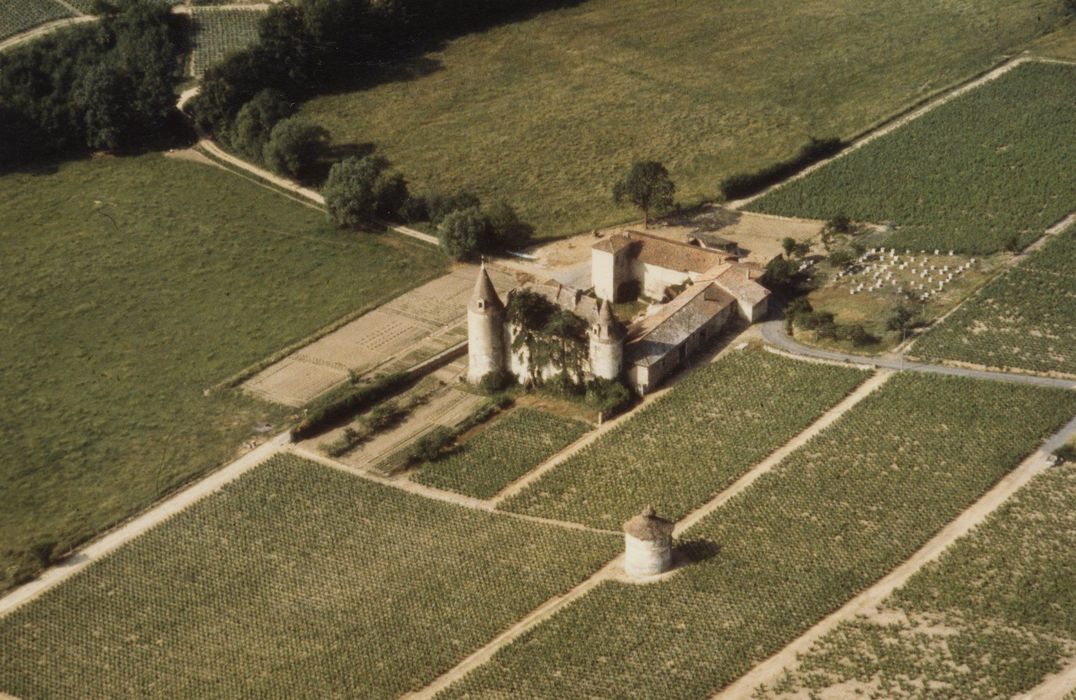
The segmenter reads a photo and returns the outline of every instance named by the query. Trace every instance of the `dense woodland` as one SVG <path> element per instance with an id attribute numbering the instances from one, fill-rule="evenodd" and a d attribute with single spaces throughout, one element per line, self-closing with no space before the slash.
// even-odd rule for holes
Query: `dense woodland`
<path id="1" fill-rule="evenodd" d="M 102 21 L 49 36 L 26 47 L 0 56 L 0 134 L 0 169 L 6 170 L 41 157 L 90 150 L 127 150 L 143 148 L 158 142 L 175 116 L 175 87 L 181 79 L 187 29 L 184 16 L 172 14 L 165 4 L 148 0 L 126 0 L 120 5 L 101 5 Z"/>

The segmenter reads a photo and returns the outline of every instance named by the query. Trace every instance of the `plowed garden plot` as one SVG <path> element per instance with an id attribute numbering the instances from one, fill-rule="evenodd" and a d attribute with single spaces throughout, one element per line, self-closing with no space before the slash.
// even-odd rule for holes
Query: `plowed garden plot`
<path id="1" fill-rule="evenodd" d="M 602 436 L 502 505 L 507 510 L 557 519 L 580 522 L 606 529 L 618 529 L 622 523 L 649 503 L 663 514 L 677 519 L 702 504 L 803 429 L 867 378 L 862 370 L 796 361 L 755 349 L 730 355 L 699 369 L 675 385 L 671 392 L 619 427 Z"/>
<path id="2" fill-rule="evenodd" d="M 618 552 L 620 538 L 542 525 L 423 499 L 291 456 L 279 456 L 38 599 L 0 620 L 0 690 L 25 698 L 87 698 L 392 697 L 425 684 L 539 604 L 576 584 Z"/>
<path id="3" fill-rule="evenodd" d="M 954 360 L 995 367 L 1076 375 L 1076 225 L 1074 225 L 991 283 L 915 344 L 912 354 L 927 360 Z"/>
<path id="4" fill-rule="evenodd" d="M 805 690 L 821 693 L 834 686 L 860 688 L 863 697 L 963 699 L 1013 697 L 1034 687 L 1076 653 L 1076 546 L 1076 465 L 1070 464 L 1042 473 L 976 530 L 919 573 L 882 605 L 879 614 L 844 623 L 816 643 L 794 670 L 762 697 L 803 697 L 795 692 Z"/>
<path id="5" fill-rule="evenodd" d="M 698 559 L 664 583 L 642 586 L 609 581 L 515 641 L 446 692 L 447 697 L 533 697 L 704 698 L 728 684 L 903 561 L 976 500 L 1076 411 L 1076 393 L 957 378 L 899 374 L 847 414 L 688 532 Z"/>
<path id="6" fill-rule="evenodd" d="M 339 233 L 317 212 L 212 167 L 152 155 L 128 158 L 103 157 L 57 165 L 53 171 L 0 176 L 0 330 L 0 394 L 9 399 L 0 424 L 0 582 L 2 590 L 52 549 L 59 553 L 146 506 L 174 486 L 228 459 L 259 424 L 280 431 L 290 410 L 271 407 L 228 390 L 205 396 L 203 391 L 357 308 L 378 303 L 444 270 L 443 254 L 399 239 Z"/>
<path id="7" fill-rule="evenodd" d="M 528 408 L 519 408 L 463 444 L 453 453 L 437 461 L 425 464 L 415 476 L 415 480 L 428 485 L 451 490 L 480 498 L 491 498 L 513 481 L 577 439 L 589 429 L 584 423 Z"/>
<path id="8" fill-rule="evenodd" d="M 226 9 L 207 7 L 193 10 L 193 46 L 191 56 L 191 74 L 199 79 L 207 69 L 221 62 L 230 54 L 248 47 L 258 40 L 258 24 L 264 12 L 259 10 L 247 9 Z"/>
<path id="9" fill-rule="evenodd" d="M 898 248 L 916 250 L 953 249 L 974 255 L 1000 251 L 1013 239 L 1023 247 L 1076 208 L 1076 139 L 1071 138 L 1076 128 L 1076 66 L 1030 63 L 1017 68 L 798 180 L 792 181 L 749 205 L 749 210 L 772 214 L 827 219 L 843 214 L 862 221 L 893 222 L 898 230 L 884 244 Z"/>
<path id="10" fill-rule="evenodd" d="M 73 16 L 72 12 L 59 3 L 52 0 L 4 0 L 0 5 L 0 40 L 10 37 L 51 21 Z"/>

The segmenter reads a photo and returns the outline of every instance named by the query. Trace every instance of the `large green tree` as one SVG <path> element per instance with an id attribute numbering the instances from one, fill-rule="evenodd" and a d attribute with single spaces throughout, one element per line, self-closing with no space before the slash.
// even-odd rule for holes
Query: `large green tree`
<path id="1" fill-rule="evenodd" d="M 644 219 L 644 228 L 649 224 L 650 213 L 660 214 L 670 210 L 674 203 L 675 185 L 671 179 L 667 170 L 661 163 L 654 161 L 639 161 L 634 163 L 622 179 L 613 186 L 613 199 L 615 204 L 632 203 L 643 211 Z"/>
<path id="2" fill-rule="evenodd" d="M 402 175 L 389 170 L 389 161 L 382 156 L 368 156 L 363 158 L 351 157 L 333 165 L 322 191 L 332 221 L 342 227 L 354 227 L 374 217 L 395 218 L 408 195 L 407 185 Z"/>
<path id="3" fill-rule="evenodd" d="M 489 246 L 490 228 L 489 220 L 477 206 L 454 211 L 445 216 L 438 227 L 438 234 L 443 250 L 452 257 L 458 260 L 472 258 Z"/>
<path id="4" fill-rule="evenodd" d="M 326 153 L 329 142 L 329 134 L 324 128 L 300 117 L 292 117 L 280 121 L 273 127 L 270 137 L 263 150 L 263 158 L 266 165 L 276 172 L 302 180 L 308 174 L 311 168 Z"/>

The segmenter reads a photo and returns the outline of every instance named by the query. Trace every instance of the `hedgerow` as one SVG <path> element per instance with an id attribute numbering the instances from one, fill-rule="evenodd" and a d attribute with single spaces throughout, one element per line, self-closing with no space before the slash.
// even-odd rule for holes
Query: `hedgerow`
<path id="1" fill-rule="evenodd" d="M 900 374 L 685 534 L 712 543 L 710 557 L 693 563 L 660 585 L 639 586 L 614 582 L 605 583 L 540 626 L 532 629 L 446 692 L 445 697 L 544 697 L 697 698 L 710 696 L 902 562 L 1008 472 L 1046 436 L 1076 413 L 1076 393 L 949 377 Z"/>
<path id="2" fill-rule="evenodd" d="M 933 360 L 955 360 L 1002 368 L 1014 368 L 1042 372 L 1059 372 L 1076 376 L 1076 226 L 1072 226 L 1027 259 L 989 283 L 972 299 L 957 309 L 951 316 L 916 343 L 912 352 L 918 357 Z"/>
<path id="3" fill-rule="evenodd" d="M 450 454 L 438 460 L 426 463 L 413 478 L 420 483 L 451 490 L 480 498 L 491 498 L 509 484 L 578 438 L 588 430 L 588 426 L 580 421 L 560 417 L 530 408 L 520 408 L 501 419 Z"/>
<path id="4" fill-rule="evenodd" d="M 865 378 L 865 371 L 798 361 L 757 350 L 730 355 L 683 378 L 670 393 L 586 447 L 501 506 L 512 511 L 584 523 L 614 530 L 648 503 L 667 516 L 680 517 L 705 502 L 835 404 Z"/>
<path id="5" fill-rule="evenodd" d="M 1040 474 L 977 529 L 946 551 L 939 560 L 927 566 L 881 605 L 884 618 L 856 618 L 820 639 L 776 687 L 758 695 L 765 698 L 789 696 L 804 688 L 816 692 L 853 680 L 885 698 L 1007 698 L 1026 692 L 1057 671 L 1076 650 L 1076 588 L 1073 584 L 1076 556 L 1071 537 L 1076 530 L 1076 465 L 1068 465 Z"/>
<path id="6" fill-rule="evenodd" d="M 22 698 L 265 698 L 392 697 L 420 688 L 547 599 L 574 586 L 614 555 L 621 545 L 618 537 L 541 525 L 422 498 L 290 456 L 279 456 L 65 583 L 0 620 L 0 689 Z"/>
<path id="7" fill-rule="evenodd" d="M 1076 140 L 1067 137 L 1076 131 L 1076 67 L 1034 63 L 1020 66 L 1004 76 L 931 111 L 896 130 L 826 165 L 808 176 L 786 184 L 747 206 L 751 210 L 773 214 L 828 219 L 840 213 L 858 221 L 895 222 L 897 231 L 886 244 L 916 250 L 951 249 L 973 254 L 999 252 L 1014 236 L 1020 249 L 1041 235 L 1045 229 L 1076 208 Z"/>

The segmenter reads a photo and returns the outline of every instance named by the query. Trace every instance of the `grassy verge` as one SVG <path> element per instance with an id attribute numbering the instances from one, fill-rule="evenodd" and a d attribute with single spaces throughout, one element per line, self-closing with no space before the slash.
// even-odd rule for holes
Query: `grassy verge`
<path id="1" fill-rule="evenodd" d="M 0 177 L 0 268 L 6 281 L 0 293 L 0 325 L 6 332 L 0 351 L 0 392 L 12 399 L 0 422 L 8 438 L 0 449 L 0 589 L 40 566 L 50 550 L 60 552 L 137 512 L 180 483 L 227 460 L 253 429 L 279 430 L 288 413 L 228 390 L 204 396 L 203 390 L 356 307 L 386 299 L 443 271 L 443 257 L 435 250 L 399 239 L 333 231 L 320 214 L 211 167 L 152 155 L 133 158 L 103 158 L 63 164 L 50 170 Z"/>
<path id="2" fill-rule="evenodd" d="M 453 452 L 438 460 L 424 464 L 414 478 L 421 483 L 481 498 L 490 498 L 516 479 L 577 439 L 590 428 L 586 424 L 528 408 L 519 408 L 460 445 Z"/>
<path id="3" fill-rule="evenodd" d="M 619 538 L 532 524 L 416 497 L 290 456 L 275 458 L 61 586 L 0 621 L 0 689 L 24 698 L 140 697 L 393 697 L 424 685 L 546 599 L 569 588 L 608 560 L 620 546 Z"/>
<path id="4" fill-rule="evenodd" d="M 665 516 L 678 518 L 701 505 L 851 392 L 867 375 L 861 370 L 797 361 L 756 349 L 729 355 L 692 373 L 676 384 L 669 394 L 590 444 L 501 506 L 511 511 L 585 523 L 605 529 L 618 529 L 623 522 L 649 503 Z"/>
<path id="5" fill-rule="evenodd" d="M 1076 394 L 958 378 L 903 374 L 896 377 L 689 532 L 702 555 L 666 583 L 644 586 L 608 582 L 499 652 L 492 660 L 451 688 L 444 696 L 699 698 L 709 696 L 776 651 L 908 557 L 942 527 L 970 505 L 1076 411 Z"/>
<path id="6" fill-rule="evenodd" d="M 1076 159 L 1076 143 L 1064 136 L 1076 132 L 1076 116 L 1069 107 L 1076 99 L 1076 67 L 1051 64 L 1031 64 L 1018 67 L 1010 73 L 940 107 L 799 180 L 781 187 L 748 206 L 751 210 L 781 215 L 828 219 L 841 213 L 859 221 L 894 222 L 898 229 L 884 244 L 914 250 L 952 249 L 976 255 L 999 251 L 1014 243 L 1022 247 L 1041 236 L 1044 230 L 1076 208 L 1076 174 L 1069 164 Z"/>
<path id="7" fill-rule="evenodd" d="M 610 188 L 628 164 L 640 158 L 665 161 L 685 203 L 717 197 L 721 180 L 734 173 L 751 172 L 793 155 L 810 137 L 851 136 L 865 127 L 993 63 L 1002 54 L 1015 53 L 1059 24 L 1065 11 L 1057 0 L 1034 0 L 1017 4 L 1001 0 L 908 1 L 818 0 L 776 6 L 764 0 L 723 3 L 693 0 L 679 2 L 674 13 L 661 0 L 591 0 L 458 39 L 408 65 L 387 67 L 373 88 L 366 83 L 309 101 L 301 113 L 327 126 L 338 145 L 373 143 L 402 169 L 418 190 L 473 189 L 488 201 L 503 196 L 544 236 L 560 236 L 627 220 L 637 214 L 611 204 Z"/>
<path id="8" fill-rule="evenodd" d="M 883 603 L 879 616 L 846 622 L 817 642 L 792 671 L 763 697 L 789 697 L 801 689 L 823 695 L 827 687 L 856 685 L 863 695 L 898 699 L 923 697 L 922 688 L 934 688 L 938 697 L 1014 697 L 1038 685 L 1047 674 L 1057 672 L 1076 650 L 1076 589 L 1072 584 L 1072 572 L 1076 570 L 1076 549 L 1071 546 L 1076 527 L 1076 465 L 1069 464 L 1038 476 L 969 536 L 961 540 Z"/>

